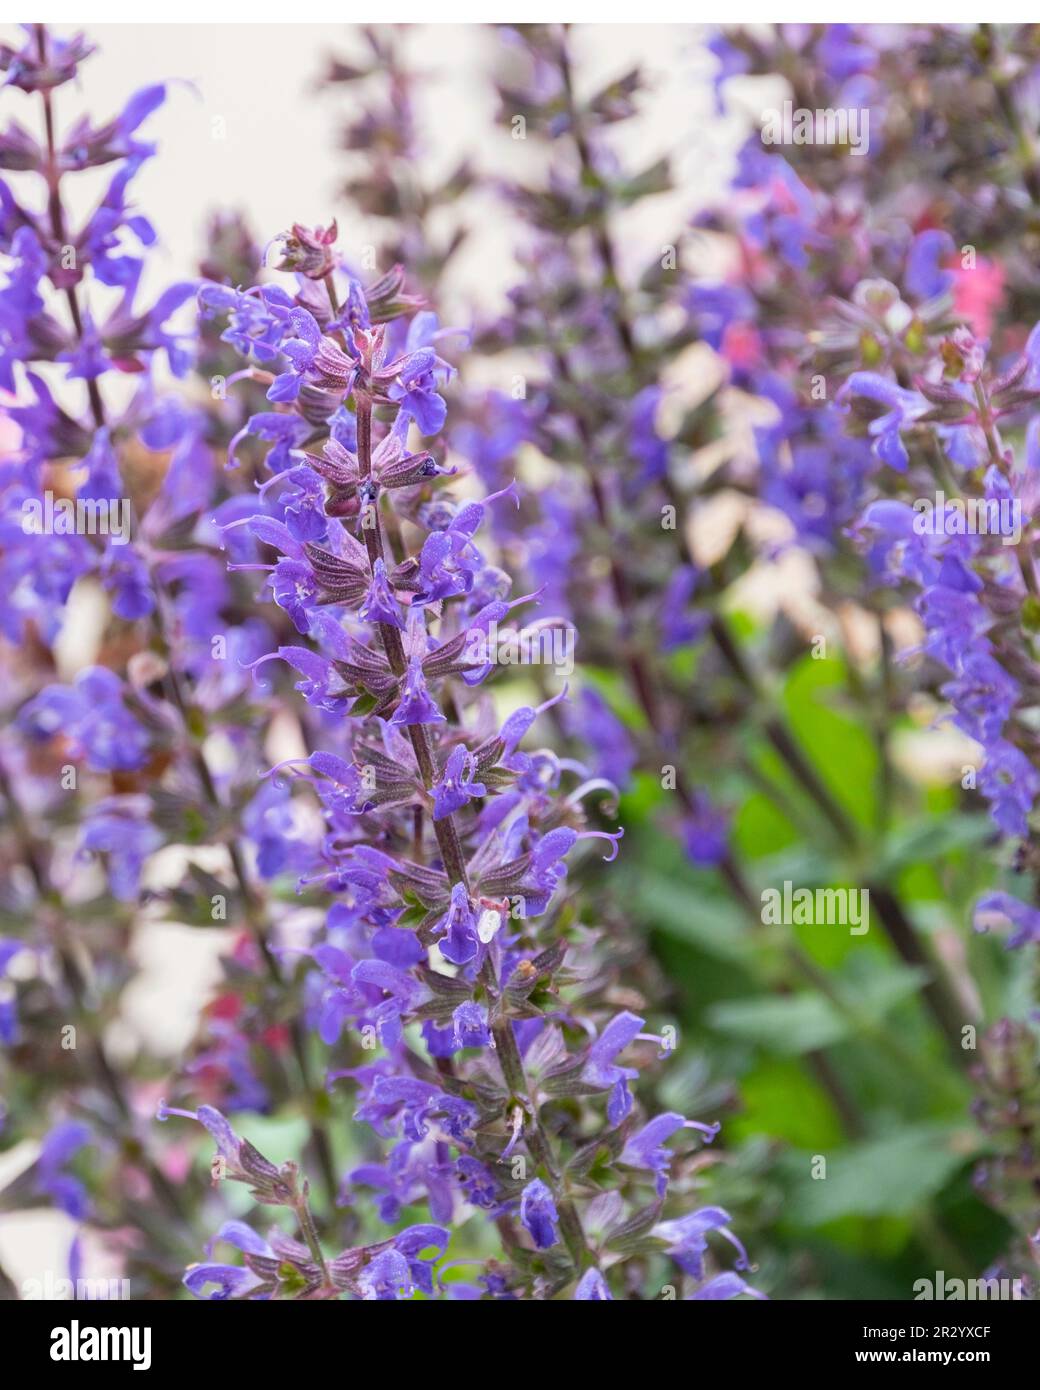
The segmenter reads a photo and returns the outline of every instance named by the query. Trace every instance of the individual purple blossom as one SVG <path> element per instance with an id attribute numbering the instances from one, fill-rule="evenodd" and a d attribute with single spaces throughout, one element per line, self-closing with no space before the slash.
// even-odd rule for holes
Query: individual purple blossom
<path id="1" fill-rule="evenodd" d="M 432 1266 L 442 1259 L 450 1243 L 450 1232 L 439 1225 L 433 1224 L 418 1224 L 407 1228 L 394 1237 L 394 1248 L 406 1258 L 413 1286 L 428 1296 L 433 1292 Z"/>
<path id="2" fill-rule="evenodd" d="M 201 1263 L 189 1267 L 183 1279 L 184 1285 L 197 1297 L 217 1301 L 246 1296 L 262 1282 L 248 1267 L 211 1263 Z M 273 1249 L 252 1227 L 241 1221 L 226 1221 L 207 1244 L 206 1254 L 212 1256 L 214 1246 L 222 1241 L 247 1254 L 273 1260 L 277 1258 Z M 212 1284 L 214 1292 L 207 1294 L 203 1291 Z"/>
<path id="3" fill-rule="evenodd" d="M 633 1104 L 628 1082 L 639 1076 L 636 1068 L 618 1066 L 614 1060 L 644 1030 L 645 1020 L 625 1011 L 615 1016 L 589 1049 L 583 1071 L 584 1078 L 592 1084 L 611 1091 L 607 1113 L 611 1126 L 617 1126 L 628 1115 Z"/>
<path id="4" fill-rule="evenodd" d="M 363 1164 L 348 1174 L 349 1185 L 373 1187 L 379 1195 L 377 1208 L 381 1220 L 391 1225 L 397 1222 L 403 1209 L 420 1201 L 426 1201 L 432 1220 L 451 1222 L 454 1204 L 451 1166 L 444 1162 L 442 1150 L 435 1140 L 415 1143 L 407 1140 L 394 1146 L 384 1164 Z"/>
<path id="5" fill-rule="evenodd" d="M 79 849 L 86 856 L 97 854 L 104 856 L 109 883 L 114 896 L 121 901 L 132 901 L 137 895 L 142 869 L 146 860 L 163 842 L 161 833 L 147 820 L 148 801 L 145 797 L 126 796 L 110 798 L 92 808 L 84 824 Z"/>
<path id="6" fill-rule="evenodd" d="M 706 793 L 699 789 L 693 792 L 692 806 L 681 825 L 687 854 L 692 863 L 699 867 L 710 867 L 719 864 L 726 856 L 728 849 L 730 818 L 726 813 L 714 805 Z"/>
<path id="7" fill-rule="evenodd" d="M 1018 684 L 995 657 L 985 650 L 974 650 L 962 655 L 956 678 L 944 684 L 939 691 L 955 706 L 954 722 L 968 735 L 984 745 L 989 745 L 998 739 L 1019 698 L 1020 692 Z"/>
<path id="8" fill-rule="evenodd" d="M 618 1161 L 631 1167 L 649 1169 L 657 1175 L 657 1190 L 659 1196 L 663 1196 L 667 1188 L 667 1177 L 671 1162 L 672 1155 L 665 1142 L 682 1128 L 692 1127 L 700 1130 L 709 1144 L 722 1127 L 717 1123 L 707 1126 L 688 1120 L 673 1111 L 657 1116 L 627 1138 Z"/>
<path id="9" fill-rule="evenodd" d="M 408 667 L 401 689 L 401 698 L 390 722 L 395 725 L 414 725 L 446 722 L 444 715 L 428 692 L 421 661 L 413 658 Z"/>
<path id="10" fill-rule="evenodd" d="M 984 895 L 976 902 L 973 912 L 973 924 L 976 931 L 986 932 L 994 919 L 1008 922 L 1014 929 L 1007 939 L 1007 949 L 1015 949 L 1028 943 L 1040 942 L 1040 910 L 1023 902 L 1006 892 L 996 891 Z"/>
<path id="11" fill-rule="evenodd" d="M 71 742 L 74 757 L 84 758 L 91 767 L 98 770 L 132 771 L 144 765 L 149 755 L 150 740 L 146 729 L 134 719 L 126 707 L 124 686 L 114 672 L 102 667 L 91 667 L 80 673 L 72 686 L 49 685 L 22 709 L 19 715 L 19 724 L 35 738 L 44 739 L 60 734 Z"/>
<path id="12" fill-rule="evenodd" d="M 612 1297 L 605 1279 L 600 1270 L 591 1266 L 578 1282 L 573 1297 L 577 1301 L 612 1301 Z"/>
<path id="13" fill-rule="evenodd" d="M 990 803 L 991 813 L 995 822 L 1006 835 L 1025 838 L 1029 832 L 1027 818 L 1040 794 L 1040 774 L 1026 755 L 1005 739 L 998 737 L 987 743 L 985 761 L 978 774 L 978 789 Z"/>
<path id="14" fill-rule="evenodd" d="M 700 572 L 692 565 L 678 567 L 669 581 L 661 601 L 662 651 L 669 652 L 698 643 L 704 635 L 710 623 L 710 614 L 702 610 L 692 609 L 691 602 L 701 578 Z"/>
<path id="15" fill-rule="evenodd" d="M 230 1299 L 248 1297 L 262 1282 L 248 1269 L 241 1266 L 215 1263 L 198 1263 L 189 1266 L 183 1278 L 183 1283 L 195 1297 L 212 1301 L 225 1301 Z M 205 1292 L 212 1287 L 213 1292 Z"/>
<path id="16" fill-rule="evenodd" d="M 932 228 L 919 233 L 914 239 L 909 250 L 904 278 L 905 286 L 916 299 L 928 300 L 938 296 L 949 290 L 955 280 L 951 271 L 943 267 L 943 262 L 949 261 L 954 250 L 953 238 L 944 229 Z"/>
<path id="17" fill-rule="evenodd" d="M 766 1299 L 766 1295 L 754 1288 L 739 1276 L 730 1270 L 707 1281 L 689 1297 L 690 1301 L 717 1301 L 728 1300 L 744 1295 L 760 1300 Z"/>
<path id="18" fill-rule="evenodd" d="M 460 810 L 473 798 L 486 796 L 487 790 L 483 783 L 474 780 L 476 760 L 464 746 L 460 745 L 452 750 L 440 779 L 434 788 L 434 819 L 439 820 Z"/>
<path id="19" fill-rule="evenodd" d="M 399 605 L 396 600 L 388 578 L 385 563 L 380 559 L 374 563 L 371 583 L 364 601 L 358 611 L 360 618 L 369 623 L 386 623 L 400 628 L 404 626 Z"/>
<path id="20" fill-rule="evenodd" d="M 525 1187 L 521 1196 L 520 1211 L 521 1223 L 531 1236 L 537 1249 L 547 1249 L 557 1243 L 558 1237 L 556 1230 L 558 1215 L 551 1191 L 542 1180 L 536 1178 Z"/>
<path id="21" fill-rule="evenodd" d="M 404 366 L 390 395 L 400 403 L 402 413 L 413 419 L 421 435 L 430 436 L 439 433 L 445 422 L 447 411 L 446 403 L 437 391 L 437 376 L 446 377 L 451 369 L 437 354 L 433 345 L 443 338 L 454 335 L 457 330 L 439 328 L 437 316 L 428 310 L 416 314 L 409 324 L 404 346 Z"/>
<path id="22" fill-rule="evenodd" d="M 317 603 L 319 595 L 318 587 L 313 573 L 308 566 L 299 561 L 283 559 L 275 566 L 272 577 L 272 590 L 275 600 L 291 619 L 298 632 L 306 634 L 310 629 L 310 614 L 312 606 Z"/>
<path id="23" fill-rule="evenodd" d="M 743 1246 L 728 1228 L 731 1218 L 727 1212 L 717 1207 L 706 1207 L 679 1218 L 659 1223 L 653 1230 L 653 1234 L 667 1243 L 669 1256 L 683 1269 L 698 1279 L 703 1278 L 704 1258 L 708 1249 L 707 1234 L 717 1230 L 738 1252 L 737 1269 L 746 1269 L 748 1265 L 747 1256 Z"/>
<path id="24" fill-rule="evenodd" d="M 453 964 L 462 965 L 472 960 L 477 954 L 480 946 L 475 915 L 468 895 L 462 884 L 455 884 L 451 891 L 450 906 L 437 928 L 442 934 L 438 944 L 441 954 Z"/>
<path id="25" fill-rule="evenodd" d="M 603 696 L 595 689 L 587 687 L 581 691 L 575 708 L 565 712 L 564 719 L 567 729 L 582 738 L 592 752 L 590 763 L 594 772 L 620 788 L 627 786 L 637 759 L 637 754 L 630 736 L 623 722 L 616 716 Z"/>
<path id="26" fill-rule="evenodd" d="M 6 1047 L 13 1046 L 18 1039 L 19 1031 L 16 992 L 6 988 L 0 992 L 0 1044 Z M 0 938 L 0 982 L 5 982 L 9 965 L 24 949 L 24 943 L 16 939 Z"/>
<path id="27" fill-rule="evenodd" d="M 919 393 L 901 387 L 876 372 L 856 372 L 850 376 L 841 391 L 840 399 L 865 400 L 880 405 L 886 412 L 872 420 L 867 430 L 874 441 L 874 451 L 881 462 L 899 472 L 905 472 L 909 461 L 907 452 L 901 436 L 927 408 L 927 403 Z"/>
<path id="28" fill-rule="evenodd" d="M 116 544 L 110 541 L 100 568 L 101 583 L 111 595 L 113 612 L 125 621 L 133 621 L 147 616 L 154 610 L 155 600 L 153 583 L 144 559 L 134 546 L 127 544 Z"/>
<path id="29" fill-rule="evenodd" d="M 466 1001 L 454 1010 L 452 1017 L 455 1041 L 458 1047 L 485 1047 L 490 1045 L 491 1039 L 486 1012 L 481 1006 L 472 1001 Z"/>
<path id="30" fill-rule="evenodd" d="M 68 1121 L 57 1125 L 45 1136 L 35 1168 L 35 1179 L 37 1190 L 51 1199 L 58 1208 L 77 1221 L 83 1221 L 89 1213 L 90 1203 L 86 1187 L 80 1179 L 67 1170 L 72 1159 L 90 1140 L 90 1131 L 84 1123 Z"/>

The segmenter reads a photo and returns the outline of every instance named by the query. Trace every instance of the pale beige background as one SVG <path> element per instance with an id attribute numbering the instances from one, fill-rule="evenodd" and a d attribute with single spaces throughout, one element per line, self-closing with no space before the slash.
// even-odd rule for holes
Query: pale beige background
<path id="1" fill-rule="evenodd" d="M 361 53 L 356 29 L 326 25 L 101 25 L 89 28 L 100 49 L 83 67 L 79 92 L 67 86 L 58 93 L 59 127 L 84 106 L 98 118 L 116 109 L 134 89 L 155 82 L 175 79 L 167 105 L 150 118 L 140 135 L 160 144 L 160 153 L 135 180 L 135 198 L 160 231 L 161 245 L 148 270 L 154 285 L 195 270 L 206 211 L 214 206 L 246 208 L 260 239 L 272 237 L 295 220 L 313 224 L 338 216 L 345 250 L 367 241 L 366 229 L 334 195 L 349 156 L 331 147 L 338 116 L 353 99 L 351 87 L 318 88 L 330 50 L 341 56 Z M 703 26 L 577 25 L 572 34 L 580 88 L 593 89 L 639 61 L 651 79 L 646 114 L 615 129 L 619 153 L 642 166 L 667 150 L 675 156 L 682 190 L 670 198 L 653 200 L 622 229 L 620 254 L 669 222 L 669 212 L 690 206 L 690 196 L 721 188 L 742 122 L 715 117 L 709 78 L 715 62 L 702 46 Z M 402 25 L 409 53 L 430 75 L 419 114 L 430 173 L 446 172 L 465 154 L 484 172 L 508 175 L 531 165 L 533 151 L 494 123 L 496 101 L 489 80 L 503 39 L 491 25 Z M 449 280 L 447 307 L 459 314 L 468 300 L 502 292 L 512 281 L 511 251 L 516 224 L 481 199 L 467 210 L 473 238 Z M 0 92 L 0 113 L 23 119 L 32 106 L 20 93 Z M 95 188 L 90 175 L 67 181 L 87 212 Z M 13 25 L 0 30 L 8 42 L 17 36 Z"/>

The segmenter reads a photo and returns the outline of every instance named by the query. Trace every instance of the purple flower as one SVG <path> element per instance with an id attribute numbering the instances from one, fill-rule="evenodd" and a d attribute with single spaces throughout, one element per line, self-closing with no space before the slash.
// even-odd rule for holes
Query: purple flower
<path id="1" fill-rule="evenodd" d="M 576 708 L 567 710 L 564 717 L 567 729 L 583 740 L 594 754 L 589 760 L 596 775 L 605 778 L 616 786 L 623 788 L 628 785 L 637 757 L 633 743 L 624 725 L 613 712 L 604 698 L 594 689 L 586 688 L 581 691 Z"/>
<path id="2" fill-rule="evenodd" d="M 92 808 L 85 822 L 79 848 L 85 854 L 96 853 L 105 855 L 109 882 L 113 894 L 121 901 L 131 901 L 136 897 L 141 873 L 145 861 L 163 842 L 162 835 L 146 818 L 149 803 L 144 797 L 127 796 L 111 798 Z"/>
<path id="3" fill-rule="evenodd" d="M 450 1239 L 450 1233 L 440 1225 L 428 1224 L 418 1224 L 407 1228 L 394 1238 L 394 1247 L 406 1260 L 413 1285 L 428 1296 L 433 1293 L 432 1266 L 446 1254 Z"/>
<path id="4" fill-rule="evenodd" d="M 953 239 L 948 232 L 940 229 L 926 229 L 914 238 L 908 254 L 904 280 L 907 289 L 916 299 L 927 300 L 945 293 L 953 284 L 955 275 L 949 270 L 941 268 L 941 263 L 951 258 L 955 249 Z"/>
<path id="5" fill-rule="evenodd" d="M 310 568 L 299 561 L 283 559 L 276 566 L 272 575 L 272 591 L 276 602 L 288 615 L 299 633 L 307 633 L 310 629 L 310 610 L 318 601 L 319 596 L 317 583 Z"/>
<path id="6" fill-rule="evenodd" d="M 440 820 L 462 809 L 473 798 L 486 796 L 487 790 L 484 784 L 473 780 L 476 766 L 475 758 L 464 746 L 458 745 L 451 752 L 440 780 L 434 785 L 434 820 Z"/>
<path id="7" fill-rule="evenodd" d="M 1027 756 L 1012 744 L 1000 737 L 987 744 L 985 760 L 978 777 L 978 788 L 991 804 L 990 810 L 994 820 L 1006 835 L 1025 838 L 1029 832 L 1027 818 L 1040 792 L 1040 775 Z"/>
<path id="8" fill-rule="evenodd" d="M 227 1119 L 219 1110 L 207 1105 L 201 1105 L 195 1112 L 168 1106 L 161 1100 L 157 1109 L 157 1120 L 164 1122 L 171 1116 L 178 1116 L 195 1120 L 206 1128 L 215 1142 L 218 1154 L 227 1164 L 228 1176 L 238 1176 L 243 1172 L 241 1157 L 243 1141 L 236 1135 Z"/>
<path id="9" fill-rule="evenodd" d="M 486 1011 L 474 1001 L 466 1001 L 454 1010 L 452 1017 L 455 1042 L 459 1048 L 490 1046 L 491 1040 Z"/>
<path id="10" fill-rule="evenodd" d="M 723 284 L 694 286 L 687 296 L 687 306 L 695 319 L 701 336 L 716 352 L 721 351 L 726 331 L 733 322 L 753 320 L 755 315 L 754 300 L 744 287 Z"/>
<path id="11" fill-rule="evenodd" d="M 412 1286 L 411 1273 L 408 1262 L 397 1249 L 388 1249 L 377 1254 L 361 1273 L 358 1281 L 366 1300 L 395 1301 L 411 1292 Z"/>
<path id="12" fill-rule="evenodd" d="M 102 667 L 91 667 L 81 673 L 72 687 L 52 685 L 47 687 L 23 708 L 19 715 L 19 725 L 37 739 L 45 739 L 60 734 L 70 741 L 74 756 L 84 758 L 93 769 L 100 771 L 134 771 L 143 766 L 149 757 L 149 737 L 145 729 L 135 721 L 125 706 L 123 684 L 114 673 Z"/>
<path id="13" fill-rule="evenodd" d="M 69 379 L 78 379 L 95 380 L 111 369 L 112 364 L 104 349 L 102 339 L 88 311 L 83 314 L 83 332 L 73 349 L 59 354 L 57 360 L 69 363 L 66 375 Z"/>
<path id="14" fill-rule="evenodd" d="M 900 387 L 875 372 L 854 372 L 841 389 L 839 400 L 854 398 L 876 403 L 886 408 L 886 412 L 873 420 L 867 428 L 874 441 L 874 452 L 883 463 L 899 472 L 905 472 L 909 462 L 907 452 L 901 438 L 901 432 L 913 424 L 916 417 L 927 410 L 928 404 L 919 393 Z"/>
<path id="15" fill-rule="evenodd" d="M 464 965 L 476 956 L 480 946 L 472 904 L 463 885 L 455 884 L 452 889 L 449 908 L 436 929 L 442 934 L 438 944 L 442 955 L 453 964 Z"/>
<path id="16" fill-rule="evenodd" d="M 691 1301 L 714 1301 L 727 1300 L 744 1295 L 765 1301 L 766 1295 L 755 1289 L 739 1276 L 731 1271 L 727 1271 L 709 1280 L 690 1296 Z"/>
<path id="17" fill-rule="evenodd" d="M 954 722 L 970 736 L 986 746 L 998 738 L 1019 698 L 1019 686 L 999 662 L 987 652 L 975 650 L 964 655 L 958 676 L 941 687 L 941 693 L 955 705 Z"/>
<path id="18" fill-rule="evenodd" d="M 200 1263 L 189 1266 L 182 1281 L 195 1297 L 211 1301 L 221 1301 L 246 1297 L 262 1283 L 250 1269 L 239 1266 L 211 1263 Z M 212 1293 L 205 1292 L 211 1286 L 215 1289 Z"/>
<path id="19" fill-rule="evenodd" d="M 551 1191 L 541 1179 L 535 1179 L 525 1187 L 521 1196 L 520 1213 L 521 1223 L 531 1236 L 537 1249 L 547 1249 L 557 1243 L 558 1238 L 555 1227 L 558 1220 L 558 1215 Z"/>
<path id="20" fill-rule="evenodd" d="M 641 466 L 639 483 L 647 483 L 659 480 L 666 475 L 668 463 L 668 445 L 658 434 L 656 428 L 656 415 L 664 393 L 659 386 L 651 386 L 643 389 L 634 396 L 628 410 L 629 442 L 630 450 Z"/>
<path id="21" fill-rule="evenodd" d="M 731 1219 L 728 1213 L 717 1207 L 706 1207 L 679 1218 L 663 1222 L 654 1227 L 653 1234 L 668 1243 L 668 1253 L 684 1271 L 699 1279 L 703 1277 L 704 1256 L 708 1250 L 707 1233 L 715 1229 L 734 1246 L 738 1254 L 737 1269 L 747 1269 L 747 1256 L 743 1246 L 728 1228 Z"/>
<path id="22" fill-rule="evenodd" d="M 413 419 L 422 435 L 429 436 L 439 433 L 445 422 L 447 410 L 444 400 L 437 392 L 435 368 L 444 376 L 449 369 L 441 362 L 431 344 L 453 330 L 439 330 L 437 315 L 427 311 L 415 315 L 408 328 L 404 356 L 390 366 L 397 379 L 389 394 L 399 402 L 403 413 Z"/>
<path id="23" fill-rule="evenodd" d="M 113 612 L 125 621 L 133 621 L 151 614 L 155 605 L 152 581 L 146 563 L 138 550 L 132 545 L 114 543 L 110 541 L 106 549 L 100 572 L 103 585 L 111 595 Z"/>
<path id="24" fill-rule="evenodd" d="M 667 1181 L 672 1155 L 665 1142 L 679 1130 L 685 1127 L 697 1128 L 703 1133 L 706 1142 L 711 1142 L 722 1127 L 717 1123 L 709 1126 L 686 1120 L 680 1113 L 668 1112 L 654 1118 L 628 1138 L 619 1157 L 618 1161 L 631 1167 L 649 1169 L 657 1175 L 657 1194 L 662 1198 L 667 1188 Z"/>
<path id="25" fill-rule="evenodd" d="M 625 1011 L 615 1016 L 589 1049 L 582 1074 L 584 1079 L 599 1088 L 611 1090 L 607 1113 L 611 1125 L 617 1127 L 632 1108 L 632 1097 L 627 1084 L 638 1076 L 637 1069 L 617 1066 L 614 1059 L 644 1030 L 645 1020 Z"/>
<path id="26" fill-rule="evenodd" d="M 270 401 L 283 403 L 295 400 L 308 372 L 312 368 L 322 340 L 321 330 L 312 315 L 303 308 L 295 308 L 289 311 L 285 333 L 278 345 L 281 353 L 290 360 L 290 370 L 277 377 L 268 390 L 267 397 Z"/>
<path id="27" fill-rule="evenodd" d="M 574 1295 L 575 1301 L 612 1301 L 612 1296 L 603 1274 L 596 1267 L 590 1267 L 578 1282 Z"/>
<path id="28" fill-rule="evenodd" d="M 390 721 L 392 725 L 416 725 L 446 722 L 444 715 L 428 692 L 421 660 L 413 658 L 409 663 L 401 688 L 401 698 Z"/>
<path id="29" fill-rule="evenodd" d="M 987 932 L 994 921 L 1004 921 L 1016 928 L 1007 939 L 1007 949 L 1014 949 L 1028 943 L 1040 942 L 1040 909 L 1022 902 L 1006 892 L 996 891 L 985 895 L 976 902 L 973 914 L 974 929 L 979 932 Z"/>
<path id="30" fill-rule="evenodd" d="M 250 1268 L 226 1264 L 200 1263 L 189 1267 L 183 1279 L 185 1285 L 194 1296 L 212 1301 L 223 1301 L 228 1299 L 247 1297 L 263 1283 Z M 252 1227 L 241 1221 L 226 1221 L 207 1245 L 206 1253 L 211 1254 L 214 1246 L 222 1241 L 234 1246 L 248 1256 L 256 1256 L 266 1260 L 277 1259 L 275 1251 Z M 214 1292 L 208 1294 L 204 1291 L 212 1284 Z"/>
<path id="31" fill-rule="evenodd" d="M 0 991 L 0 1045 L 12 1046 L 18 1041 L 18 1027 L 17 998 L 13 989 Z M 17 940 L 0 938 L 0 982 L 5 980 L 8 967 L 13 959 L 24 949 L 23 943 Z"/>
<path id="32" fill-rule="evenodd" d="M 359 610 L 359 616 L 366 622 L 387 624 L 399 628 L 404 627 L 399 606 L 389 582 L 384 561 L 377 558 L 373 567 L 372 580 L 365 599 Z"/>
<path id="33" fill-rule="evenodd" d="M 729 816 L 712 805 L 706 793 L 696 789 L 693 794 L 693 806 L 691 812 L 684 818 L 682 826 L 687 855 L 697 867 L 714 867 L 722 861 L 728 852 Z"/>
<path id="34" fill-rule="evenodd" d="M 90 1140 L 90 1131 L 84 1124 L 77 1122 L 65 1122 L 56 1126 L 45 1136 L 35 1169 L 37 1190 L 51 1199 L 58 1208 L 77 1221 L 85 1220 L 89 1212 L 90 1206 L 86 1188 L 80 1180 L 66 1170 L 73 1157 Z"/>

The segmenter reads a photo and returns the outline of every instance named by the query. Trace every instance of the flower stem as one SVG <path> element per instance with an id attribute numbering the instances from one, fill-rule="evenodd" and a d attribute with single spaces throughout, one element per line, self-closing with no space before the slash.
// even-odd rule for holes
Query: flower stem
<path id="1" fill-rule="evenodd" d="M 565 1186 L 565 1180 L 559 1169 L 551 1143 L 545 1131 L 537 1108 L 531 1096 L 522 1061 L 510 1018 L 502 1018 L 492 1029 L 497 1054 L 504 1078 L 512 1094 L 520 1101 L 529 1117 L 529 1123 L 524 1126 L 524 1136 L 532 1158 L 546 1170 L 553 1190 L 561 1231 L 569 1252 L 579 1274 L 594 1260 L 588 1248 L 577 1209 Z M 497 993 L 498 983 L 488 959 L 486 974 Z"/>
<path id="2" fill-rule="evenodd" d="M 305 1194 L 298 1198 L 293 1208 L 306 1244 L 321 1272 L 324 1286 L 331 1287 L 331 1281 L 311 1210 Z"/>
<path id="3" fill-rule="evenodd" d="M 459 883 L 469 890 L 466 862 L 453 816 L 449 815 L 432 822 L 445 869 L 452 884 Z M 371 437 L 372 403 L 369 397 L 359 392 L 356 399 L 357 439 L 360 478 L 372 480 L 372 442 Z M 408 725 L 408 732 L 424 787 L 429 792 L 438 779 L 429 733 L 422 724 Z M 392 623 L 379 623 L 379 632 L 389 664 L 396 675 L 403 676 L 406 670 L 406 661 L 400 632 Z M 378 507 L 373 504 L 362 523 L 369 559 L 373 569 L 377 560 L 385 563 L 382 530 Z"/>
<path id="4" fill-rule="evenodd" d="M 532 1158 L 547 1170 L 553 1186 L 562 1234 L 579 1273 L 591 1260 L 575 1205 L 564 1189 L 561 1175 L 549 1140 L 530 1097 L 523 1066 L 510 1021 L 503 1018 L 492 1030 L 500 1063 L 507 1086 L 517 1096 L 524 1099 L 531 1121 L 525 1130 Z M 432 822 L 446 871 L 452 884 L 460 883 L 469 891 L 466 861 L 452 814 Z M 372 479 L 372 401 L 360 391 L 356 396 L 357 439 L 359 471 L 361 479 Z M 424 725 L 409 725 L 408 730 L 424 786 L 428 792 L 436 782 L 436 770 L 428 733 Z M 396 674 L 403 675 L 406 666 L 400 632 L 391 624 L 380 623 L 379 630 L 387 658 Z M 370 563 L 385 559 L 378 508 L 373 505 L 363 526 Z M 486 964 L 490 984 L 496 995 L 500 992 L 489 958 Z"/>

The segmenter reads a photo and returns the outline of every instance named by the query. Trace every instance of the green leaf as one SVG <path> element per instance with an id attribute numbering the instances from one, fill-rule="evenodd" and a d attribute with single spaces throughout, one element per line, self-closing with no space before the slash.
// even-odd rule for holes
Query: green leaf
<path id="1" fill-rule="evenodd" d="M 917 996 L 931 973 L 923 968 L 892 964 L 880 957 L 861 952 L 850 956 L 841 972 L 839 988 L 860 1012 L 875 1022 L 881 1022 L 892 1008 L 904 1000 Z"/>
<path id="2" fill-rule="evenodd" d="M 796 831 L 774 803 L 762 793 L 756 791 L 744 795 L 734 819 L 732 840 L 736 853 L 741 860 L 756 860 L 784 849 L 797 839 Z"/>
<path id="3" fill-rule="evenodd" d="M 878 770 L 878 755 L 874 742 L 859 719 L 839 712 L 835 707 L 844 695 L 843 666 L 837 659 L 819 660 L 807 655 L 791 669 L 784 687 L 783 700 L 788 724 L 804 752 L 833 796 L 854 820 L 872 828 L 876 823 L 876 794 Z"/>
<path id="4" fill-rule="evenodd" d="M 886 838 L 881 848 L 878 869 L 879 877 L 886 878 L 918 862 L 933 862 L 955 852 L 972 849 L 982 844 L 993 835 L 993 827 L 987 816 L 949 813 L 940 818 L 932 817 L 916 818 L 894 828 Z"/>
<path id="5" fill-rule="evenodd" d="M 716 1004 L 707 1011 L 708 1024 L 720 1031 L 749 1041 L 781 1054 L 797 1054 L 828 1046 L 848 1036 L 850 1024 L 822 995 L 806 992 L 787 997 L 751 999 Z"/>
<path id="6" fill-rule="evenodd" d="M 788 1177 L 794 1179 L 785 1208 L 785 1216 L 800 1226 L 816 1227 L 849 1215 L 874 1216 L 910 1215 L 937 1193 L 968 1157 L 953 1139 L 960 1132 L 951 1126 L 921 1125 L 902 1129 L 896 1134 L 839 1149 L 826 1155 L 826 1177 L 814 1179 L 811 1175 L 812 1154 L 788 1155 L 780 1162 Z"/>
<path id="7" fill-rule="evenodd" d="M 736 1145 L 742 1141 L 758 1144 L 764 1135 L 799 1148 L 811 1147 L 812 1152 L 839 1145 L 843 1136 L 842 1124 L 830 1099 L 808 1070 L 806 1064 L 796 1059 L 764 1056 L 760 1063 L 741 1078 L 742 1112 L 726 1120 L 727 1143 Z"/>
<path id="8" fill-rule="evenodd" d="M 697 946 L 709 954 L 734 963 L 749 965 L 754 958 L 754 944 L 749 938 L 746 916 L 732 900 L 712 895 L 696 885 L 670 879 L 646 876 L 632 882 L 629 889 L 637 895 L 640 915 L 652 921 L 659 930 Z"/>

